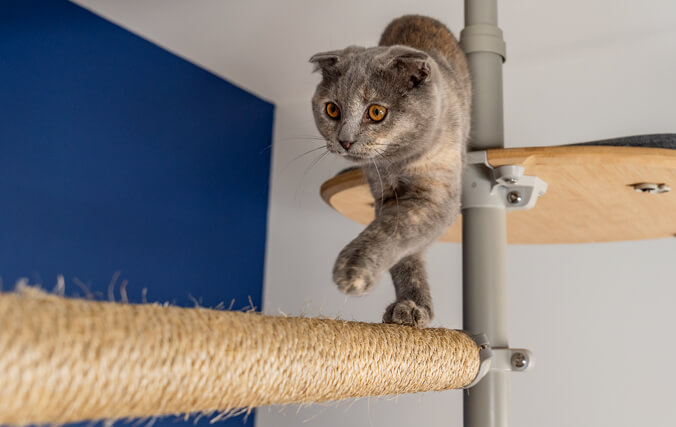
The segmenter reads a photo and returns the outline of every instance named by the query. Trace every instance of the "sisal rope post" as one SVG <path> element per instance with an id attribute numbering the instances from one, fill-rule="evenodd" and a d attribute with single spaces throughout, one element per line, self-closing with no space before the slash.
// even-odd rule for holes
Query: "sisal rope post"
<path id="1" fill-rule="evenodd" d="M 468 335 L 458 331 L 442 329 L 421 329 L 387 324 L 373 324 L 324 319 L 263 316 L 259 314 L 145 304 L 127 304 L 70 299 L 44 293 L 34 288 L 23 288 L 14 293 L 0 293 L 0 424 L 56 424 L 88 420 L 127 418 L 251 408 L 263 405 L 329 401 L 341 399 L 461 388 L 471 383 L 479 371 L 479 348 Z"/>

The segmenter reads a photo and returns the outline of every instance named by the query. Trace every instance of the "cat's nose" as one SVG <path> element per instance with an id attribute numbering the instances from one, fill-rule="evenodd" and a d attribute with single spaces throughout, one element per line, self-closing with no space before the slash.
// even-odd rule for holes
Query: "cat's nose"
<path id="1" fill-rule="evenodd" d="M 354 141 L 351 141 L 339 140 L 340 145 L 347 151 L 353 145 Z"/>

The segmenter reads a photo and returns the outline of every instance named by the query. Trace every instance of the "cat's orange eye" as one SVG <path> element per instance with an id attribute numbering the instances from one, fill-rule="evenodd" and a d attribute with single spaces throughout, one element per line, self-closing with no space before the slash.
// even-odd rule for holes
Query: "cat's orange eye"
<path id="1" fill-rule="evenodd" d="M 338 106 L 334 103 L 329 101 L 326 105 L 326 112 L 329 117 L 333 119 L 338 119 L 340 116 L 340 110 Z"/>
<path id="2" fill-rule="evenodd" d="M 387 109 L 385 107 L 376 104 L 372 105 L 368 108 L 368 115 L 370 119 L 376 122 L 378 122 L 384 119 L 387 113 Z"/>

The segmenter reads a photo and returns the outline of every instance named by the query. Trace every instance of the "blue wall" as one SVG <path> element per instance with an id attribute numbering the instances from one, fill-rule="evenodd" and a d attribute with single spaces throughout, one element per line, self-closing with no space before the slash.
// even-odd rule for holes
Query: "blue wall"
<path id="1" fill-rule="evenodd" d="M 114 272 L 120 269 L 131 301 L 140 301 L 143 287 L 148 289 L 148 299 L 192 306 L 191 295 L 209 307 L 235 299 L 234 309 L 249 305 L 249 296 L 257 307 L 261 305 L 273 106 L 97 16 L 67 1 L 0 1 L 0 273 L 6 290 L 21 276 L 52 289 L 58 273 L 65 276 L 68 295 L 83 294 L 74 283 L 75 277 L 87 284 L 94 293 L 104 296 Z M 185 423 L 169 418 L 163 422 L 174 427 Z M 224 423 L 242 426 L 242 418 L 233 418 Z"/>

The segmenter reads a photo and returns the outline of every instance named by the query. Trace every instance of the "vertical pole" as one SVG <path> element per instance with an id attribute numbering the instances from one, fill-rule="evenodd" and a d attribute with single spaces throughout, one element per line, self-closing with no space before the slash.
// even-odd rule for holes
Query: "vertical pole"
<path id="1" fill-rule="evenodd" d="M 463 210 L 463 328 L 474 333 L 485 333 L 492 347 L 508 347 L 508 324 L 506 274 L 506 224 L 504 208 L 481 207 Z M 492 370 L 476 385 L 467 391 L 464 397 L 464 427 L 507 427 L 509 420 L 509 372 Z"/>
<path id="2" fill-rule="evenodd" d="M 505 58 L 505 47 L 501 31 L 497 25 L 497 0 L 465 0 L 465 28 L 462 33 L 462 45 L 466 52 L 473 85 L 472 136 L 470 143 L 473 150 L 504 147 L 503 114 L 502 65 Z"/>
<path id="3" fill-rule="evenodd" d="M 508 347 L 508 310 L 506 275 L 506 213 L 504 201 L 497 201 L 491 206 L 472 207 L 464 206 L 462 211 L 463 233 L 463 328 L 473 333 L 485 333 L 492 347 Z M 473 85 L 472 129 L 471 150 L 481 150 L 504 147 L 503 123 L 502 66 L 504 55 L 504 45 L 501 32 L 497 26 L 497 0 L 465 0 L 465 28 L 462 34 L 462 44 L 467 54 Z M 507 427 L 509 422 L 509 372 L 490 371 L 478 384 L 467 391 L 464 397 L 464 427 Z"/>

